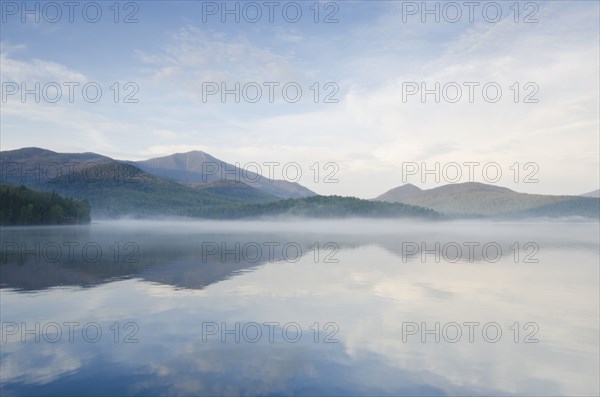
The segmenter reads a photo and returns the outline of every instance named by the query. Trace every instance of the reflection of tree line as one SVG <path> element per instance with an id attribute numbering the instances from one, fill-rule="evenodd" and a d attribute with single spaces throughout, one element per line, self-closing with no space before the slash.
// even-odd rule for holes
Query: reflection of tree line
<path id="1" fill-rule="evenodd" d="M 3 287 L 33 290 L 63 285 L 90 286 L 118 279 L 137 277 L 149 281 L 172 285 L 177 287 L 198 289 L 268 263 L 317 263 L 325 266 L 343 262 L 340 251 L 368 245 L 376 245 L 395 255 L 400 263 L 451 263 L 456 262 L 489 263 L 508 261 L 519 263 L 536 263 L 541 257 L 542 245 L 557 246 L 572 244 L 557 240 L 533 241 L 520 237 L 487 240 L 481 235 L 476 238 L 458 237 L 454 239 L 409 230 L 398 234 L 353 235 L 293 233 L 282 234 L 218 233 L 166 235 L 160 232 L 120 232 L 113 234 L 81 226 L 27 229 L 16 229 L 2 235 L 0 281 Z M 576 248 L 597 249 L 597 245 L 582 243 Z M 62 248 L 62 254 L 57 258 L 56 251 Z"/>
<path id="2" fill-rule="evenodd" d="M 94 238 L 94 233 L 76 232 L 69 230 L 47 230 L 39 229 L 39 233 L 29 230 L 18 231 L 4 238 L 0 250 L 0 283 L 5 287 L 33 290 L 62 285 L 92 286 L 96 284 L 114 280 L 135 277 L 185 288 L 202 288 L 209 284 L 229 278 L 238 273 L 272 262 L 299 262 L 304 256 L 321 263 L 334 263 L 339 247 L 338 242 L 310 240 L 307 235 L 301 239 L 285 239 L 280 235 L 261 235 L 259 239 L 250 239 L 250 234 L 230 235 L 207 234 L 188 236 L 170 236 L 166 238 L 160 234 L 143 236 L 118 234 L 113 236 L 105 235 Z M 61 248 L 62 254 L 54 255 Z"/>

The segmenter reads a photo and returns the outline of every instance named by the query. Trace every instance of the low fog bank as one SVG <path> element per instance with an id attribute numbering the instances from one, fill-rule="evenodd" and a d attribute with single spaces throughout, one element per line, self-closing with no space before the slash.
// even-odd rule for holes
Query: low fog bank
<path id="1" fill-rule="evenodd" d="M 519 220 L 504 220 L 482 219 L 427 220 L 406 218 L 387 219 L 379 218 L 340 218 L 328 219 L 289 217 L 275 217 L 256 219 L 232 220 L 212 220 L 182 217 L 159 217 L 148 219 L 123 217 L 111 219 L 100 219 L 92 222 L 92 227 L 104 229 L 139 230 L 164 233 L 183 234 L 199 232 L 213 232 L 260 233 L 289 232 L 364 236 L 394 234 L 447 234 L 458 235 L 465 234 L 477 236 L 483 235 L 510 236 L 517 234 L 530 234 L 552 236 L 562 235 L 573 227 L 589 235 L 596 236 L 600 235 L 600 222 L 586 218 L 573 217 L 567 218 L 535 218 Z"/>
<path id="2" fill-rule="evenodd" d="M 582 264 L 581 258 L 597 258 L 600 247 L 600 225 L 596 222 L 547 221 L 525 222 L 498 222 L 480 220 L 432 222 L 403 219 L 277 219 L 221 221 L 190 218 L 134 219 L 122 218 L 98 221 L 86 226 L 61 226 L 2 228 L 0 254 L 0 287 L 31 291 L 67 285 L 91 286 L 117 279 L 135 277 L 180 288 L 199 289 L 270 263 L 296 263 L 341 266 L 358 261 L 371 270 L 392 262 L 399 265 L 442 263 L 451 267 L 457 262 L 486 265 L 498 262 L 528 266 L 536 264 L 559 263 L 574 269 Z"/>
<path id="3" fill-rule="evenodd" d="M 408 227 L 413 230 L 420 227 L 430 229 L 433 225 L 440 226 L 444 223 L 437 221 L 404 218 L 400 219 L 346 218 L 321 219 L 317 218 L 287 217 L 273 217 L 233 220 L 216 220 L 182 217 L 167 217 L 145 218 L 121 217 L 110 219 L 99 219 L 92 222 L 95 227 L 104 227 L 122 229 L 139 229 L 150 230 L 155 229 L 166 230 L 176 233 L 203 232 L 241 232 L 264 233 L 283 232 L 353 234 L 362 235 L 369 234 L 392 233 L 404 230 Z"/>

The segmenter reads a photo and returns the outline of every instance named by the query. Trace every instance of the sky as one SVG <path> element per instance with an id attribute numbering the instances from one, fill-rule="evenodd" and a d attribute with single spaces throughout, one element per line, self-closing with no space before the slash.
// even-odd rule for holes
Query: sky
<path id="1" fill-rule="evenodd" d="M 579 194 L 598 189 L 600 182 L 600 10 L 598 1 L 478 2 L 334 1 L 259 1 L 255 2 L 179 1 L 14 2 L 1 0 L 0 5 L 1 150 L 35 146 L 61 152 L 95 152 L 122 160 L 140 160 L 194 150 L 204 151 L 219 159 L 279 179 L 297 181 L 320 194 L 335 194 L 371 198 L 406 182 L 428 189 L 448 183 L 476 181 L 495 184 L 526 193 Z"/>

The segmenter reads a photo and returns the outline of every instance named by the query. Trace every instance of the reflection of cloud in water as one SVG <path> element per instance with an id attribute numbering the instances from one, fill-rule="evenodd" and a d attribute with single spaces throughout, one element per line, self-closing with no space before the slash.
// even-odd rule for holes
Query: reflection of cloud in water
<path id="1" fill-rule="evenodd" d="M 76 356 L 79 368 L 68 365 L 44 382 L 48 392 L 86 381 L 100 394 L 114 387 L 131 394 L 394 394 L 460 395 L 509 394 L 598 394 L 598 279 L 596 225 L 521 225 L 514 230 L 513 241 L 541 240 L 540 263 L 514 263 L 509 256 L 496 263 L 403 262 L 400 257 L 383 248 L 386 239 L 396 240 L 412 234 L 413 239 L 472 239 L 493 240 L 495 226 L 506 241 L 511 238 L 510 227 L 489 225 L 489 230 L 477 230 L 477 224 L 453 232 L 446 226 L 432 230 L 420 225 L 402 235 L 353 236 L 347 233 L 340 240 L 339 263 L 314 263 L 312 254 L 303 256 L 297 263 L 275 262 L 240 268 L 234 273 L 208 282 L 187 246 L 200 236 L 177 235 L 173 251 L 183 255 L 166 263 L 141 264 L 134 278 L 109 282 L 90 288 L 52 288 L 28 294 L 2 289 L 2 321 L 98 321 L 107 326 L 114 322 L 138 321 L 140 330 L 138 344 L 58 344 L 50 347 L 57 360 L 67 362 Z M 202 344 L 202 322 L 298 322 L 307 336 L 300 343 L 221 343 L 214 339 Z M 499 322 L 505 334 L 497 344 L 483 342 L 421 343 L 417 338 L 402 343 L 402 322 L 449 322 Z M 4 391 L 43 390 L 33 379 L 45 379 L 40 375 L 32 378 L 16 377 L 28 365 L 40 374 L 47 364 L 39 344 L 8 343 L 3 346 L 2 368 Z M 540 327 L 538 344 L 514 343 L 509 328 L 514 322 L 537 322 Z M 312 343 L 311 324 L 338 323 L 340 344 Z M 316 234 L 291 236 L 302 243 L 321 236 Z M 221 239 L 249 239 L 243 234 Z M 227 263 L 213 263 L 215 273 Z M 203 283 L 202 289 L 180 288 Z M 340 235 L 325 235 L 323 242 Z M 159 233 L 168 245 L 174 242 Z M 278 235 L 286 242 L 288 235 Z"/>
<path id="2" fill-rule="evenodd" d="M 30 343 L 24 344 L 17 342 L 15 343 L 2 343 L 2 359 L 0 362 L 0 377 L 3 383 L 20 382 L 31 384 L 44 385 L 51 382 L 74 373 L 82 367 L 82 357 L 58 344 L 40 343 Z"/>

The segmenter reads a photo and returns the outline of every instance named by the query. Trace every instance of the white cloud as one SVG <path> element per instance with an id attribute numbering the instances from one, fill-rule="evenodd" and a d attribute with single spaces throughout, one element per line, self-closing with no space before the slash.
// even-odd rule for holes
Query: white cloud
<path id="1" fill-rule="evenodd" d="M 147 80 L 140 79 L 142 102 L 132 107 L 97 107 L 73 111 L 34 105 L 9 107 L 2 125 L 15 125 L 14 117 L 50 122 L 56 128 L 81 129 L 80 147 L 123 158 L 137 159 L 199 148 L 230 162 L 297 161 L 306 168 L 315 162 L 338 162 L 342 178 L 338 184 L 314 185 L 309 177 L 301 182 L 321 194 L 353 194 L 369 198 L 401 183 L 401 162 L 496 161 L 506 168 L 515 162 L 539 162 L 542 177 L 539 184 L 511 185 L 509 174 L 501 183 L 520 191 L 575 194 L 595 189 L 598 178 L 599 80 L 597 21 L 591 10 L 598 6 L 573 7 L 547 2 L 540 9 L 538 24 L 514 24 L 509 17 L 498 24 L 478 23 L 465 27 L 436 24 L 401 24 L 397 12 L 376 17 L 377 24 L 340 25 L 332 29 L 331 40 L 317 40 L 298 27 L 288 29 L 274 28 L 272 37 L 261 38 L 203 30 L 189 25 L 169 36 L 163 48 L 135 52 Z M 314 81 L 333 76 L 340 87 L 338 104 L 309 103 L 207 104 L 200 101 L 202 81 Z M 403 103 L 402 89 L 406 81 L 434 83 L 497 82 L 503 88 L 503 100 L 494 104 L 485 102 L 477 89 L 474 103 L 419 103 L 418 95 Z M 3 74 L 83 79 L 83 74 L 60 64 L 41 60 L 19 61 L 3 50 Z M 533 81 L 539 88 L 537 104 L 512 103 L 512 83 L 520 82 L 520 100 L 526 92 L 522 85 Z M 33 133 L 30 138 L 1 138 L 13 146 L 39 135 Z M 73 143 L 52 142 L 54 150 Z"/>
<path id="2" fill-rule="evenodd" d="M 36 59 L 25 61 L 16 59 L 11 55 L 26 47 L 23 45 L 11 45 L 3 42 L 1 47 L 0 60 L 1 67 L 0 70 L 0 79 L 4 82 L 16 82 L 20 84 L 23 82 L 31 84 L 35 82 L 56 82 L 61 84 L 64 82 L 81 82 L 87 80 L 86 76 L 79 72 L 70 69 L 64 65 L 51 61 Z"/>
<path id="3" fill-rule="evenodd" d="M 294 58 L 291 54 L 287 54 L 274 51 L 265 46 L 257 45 L 247 38 L 240 36 L 233 36 L 218 32 L 205 32 L 193 26 L 187 26 L 180 29 L 172 35 L 167 46 L 160 53 L 150 54 L 140 51 L 136 52 L 138 59 L 155 67 L 152 77 L 157 81 L 175 85 L 184 89 L 197 93 L 203 82 L 234 82 L 297 81 L 305 79 L 305 74 L 294 66 Z M 284 36 L 288 39 L 296 36 Z M 284 37 L 281 32 L 278 37 Z"/>

